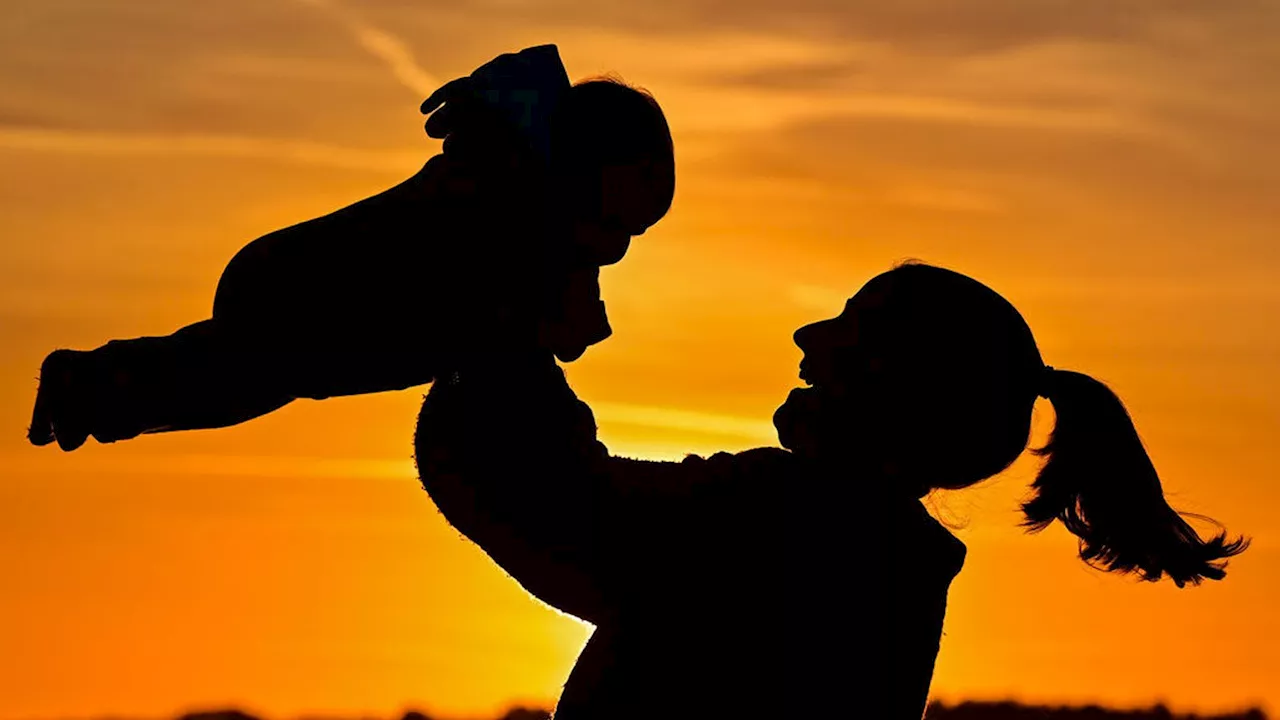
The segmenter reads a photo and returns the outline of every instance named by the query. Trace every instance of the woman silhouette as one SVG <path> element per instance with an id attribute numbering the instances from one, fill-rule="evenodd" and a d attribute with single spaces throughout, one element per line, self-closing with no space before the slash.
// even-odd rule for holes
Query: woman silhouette
<path id="1" fill-rule="evenodd" d="M 936 488 L 966 488 L 1005 469 L 1026 449 L 1035 398 L 1046 397 L 1055 408 L 1056 425 L 1025 511 L 1025 526 L 1036 531 L 1059 519 L 1080 540 L 1080 556 L 1093 566 L 1154 581 L 1166 576 L 1179 586 L 1224 577 L 1224 559 L 1245 549 L 1245 540 L 1202 539 L 1164 500 L 1160 481 L 1120 400 L 1089 375 L 1046 367 L 1026 322 L 1005 298 L 967 276 L 923 264 L 907 264 L 874 278 L 855 295 L 837 317 L 800 328 L 794 339 L 804 353 L 799 375 L 809 386 L 794 390 L 773 417 L 783 446 L 668 463 L 613 458 L 597 440 L 591 410 L 575 398 L 550 356 L 517 343 L 481 352 L 450 381 L 434 386 L 420 414 L 416 446 L 421 480 L 447 519 L 537 597 L 598 627 L 564 688 L 557 718 L 814 717 L 921 718 L 942 631 L 948 587 L 964 560 L 965 547 L 926 513 L 919 499 Z"/>

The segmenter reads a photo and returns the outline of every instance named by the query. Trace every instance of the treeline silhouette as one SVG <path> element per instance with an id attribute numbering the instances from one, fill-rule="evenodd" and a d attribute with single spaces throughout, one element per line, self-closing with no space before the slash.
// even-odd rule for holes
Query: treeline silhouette
<path id="1" fill-rule="evenodd" d="M 1056 707 L 1028 705 L 1012 702 L 965 702 L 957 704 L 932 703 L 926 715 L 926 720 L 1267 720 L 1268 716 L 1262 710 L 1255 708 L 1228 714 L 1205 715 L 1176 713 L 1159 704 L 1148 709 L 1128 710 L 1110 709 L 1098 706 Z M 255 716 L 238 710 L 220 710 L 218 711 L 187 713 L 176 720 L 263 720 Z M 494 720 L 548 720 L 551 716 L 549 710 L 527 707 L 514 707 Z M 443 720 L 443 718 L 417 711 L 407 711 L 399 720 Z"/>
<path id="2" fill-rule="evenodd" d="M 1160 704 L 1147 709 L 1129 710 L 1117 710 L 1096 706 L 1066 707 L 1051 707 L 1027 705 L 1011 702 L 966 702 L 955 705 L 936 703 L 931 705 L 926 715 L 926 720 L 1267 720 L 1267 715 L 1259 709 L 1254 708 L 1231 714 L 1204 715 L 1175 713 Z"/>

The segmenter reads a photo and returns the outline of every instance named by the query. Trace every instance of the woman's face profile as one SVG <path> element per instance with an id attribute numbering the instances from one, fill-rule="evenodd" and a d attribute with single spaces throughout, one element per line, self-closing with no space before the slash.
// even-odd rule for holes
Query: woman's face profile
<path id="1" fill-rule="evenodd" d="M 830 439 L 839 443 L 841 429 L 848 427 L 858 404 L 856 388 L 863 386 L 878 364 L 871 340 L 866 331 L 875 314 L 884 307 L 887 297 L 887 280 L 876 277 L 848 300 L 840 315 L 802 327 L 793 334 L 794 342 L 803 353 L 798 375 L 806 386 L 794 389 L 773 416 L 783 446 L 794 451 L 812 454 L 830 450 Z"/>

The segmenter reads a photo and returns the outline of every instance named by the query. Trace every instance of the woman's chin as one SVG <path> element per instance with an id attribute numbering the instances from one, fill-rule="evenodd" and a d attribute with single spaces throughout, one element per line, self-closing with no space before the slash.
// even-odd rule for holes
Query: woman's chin
<path id="1" fill-rule="evenodd" d="M 822 394 L 818 388 L 810 386 L 792 388 L 783 404 L 779 409 L 789 408 L 793 411 L 800 412 L 809 415 L 817 411 L 822 402 Z"/>
<path id="2" fill-rule="evenodd" d="M 809 430 L 817 409 L 818 397 L 816 389 L 811 387 L 800 387 L 792 390 L 785 401 L 774 413 L 773 422 L 782 446 L 796 452 L 806 446 L 805 438 L 811 434 Z"/>

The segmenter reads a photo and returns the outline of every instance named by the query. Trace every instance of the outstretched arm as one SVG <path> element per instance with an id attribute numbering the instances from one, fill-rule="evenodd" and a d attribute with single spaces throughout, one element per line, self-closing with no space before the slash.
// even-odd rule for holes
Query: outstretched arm
<path id="1" fill-rule="evenodd" d="M 652 462 L 613 457 L 597 439 L 592 411 L 575 396 L 550 356 L 530 353 L 479 363 L 436 384 L 424 402 L 417 427 L 416 452 L 421 481 L 449 523 L 478 545 L 530 592 L 561 610 L 596 623 L 626 602 L 650 605 L 682 602 L 677 595 L 690 585 L 682 580 L 705 572 L 710 555 L 731 551 L 741 525 L 753 522 L 753 508 L 739 500 L 754 497 L 752 476 L 767 476 L 786 452 L 768 449 L 675 462 Z"/>
<path id="2" fill-rule="evenodd" d="M 416 459 L 422 484 L 447 520 L 536 596 L 554 606 L 583 618 L 596 618 L 602 607 L 602 589 L 597 572 L 598 505 L 604 499 L 592 479 L 608 461 L 606 450 L 596 441 L 594 421 L 589 409 L 574 397 L 550 355 L 533 354 L 498 364 L 478 364 L 435 383 L 421 408 L 415 439 Z"/>
<path id="3" fill-rule="evenodd" d="M 91 436 L 104 443 L 131 438 L 146 432 L 221 427 L 237 424 L 280 408 L 294 399 L 255 367 L 253 351 L 207 319 L 165 336 L 112 341 L 90 352 L 59 350 L 50 354 L 43 363 L 28 438 L 33 444 L 44 445 L 57 441 L 62 450 L 75 450 Z"/>

